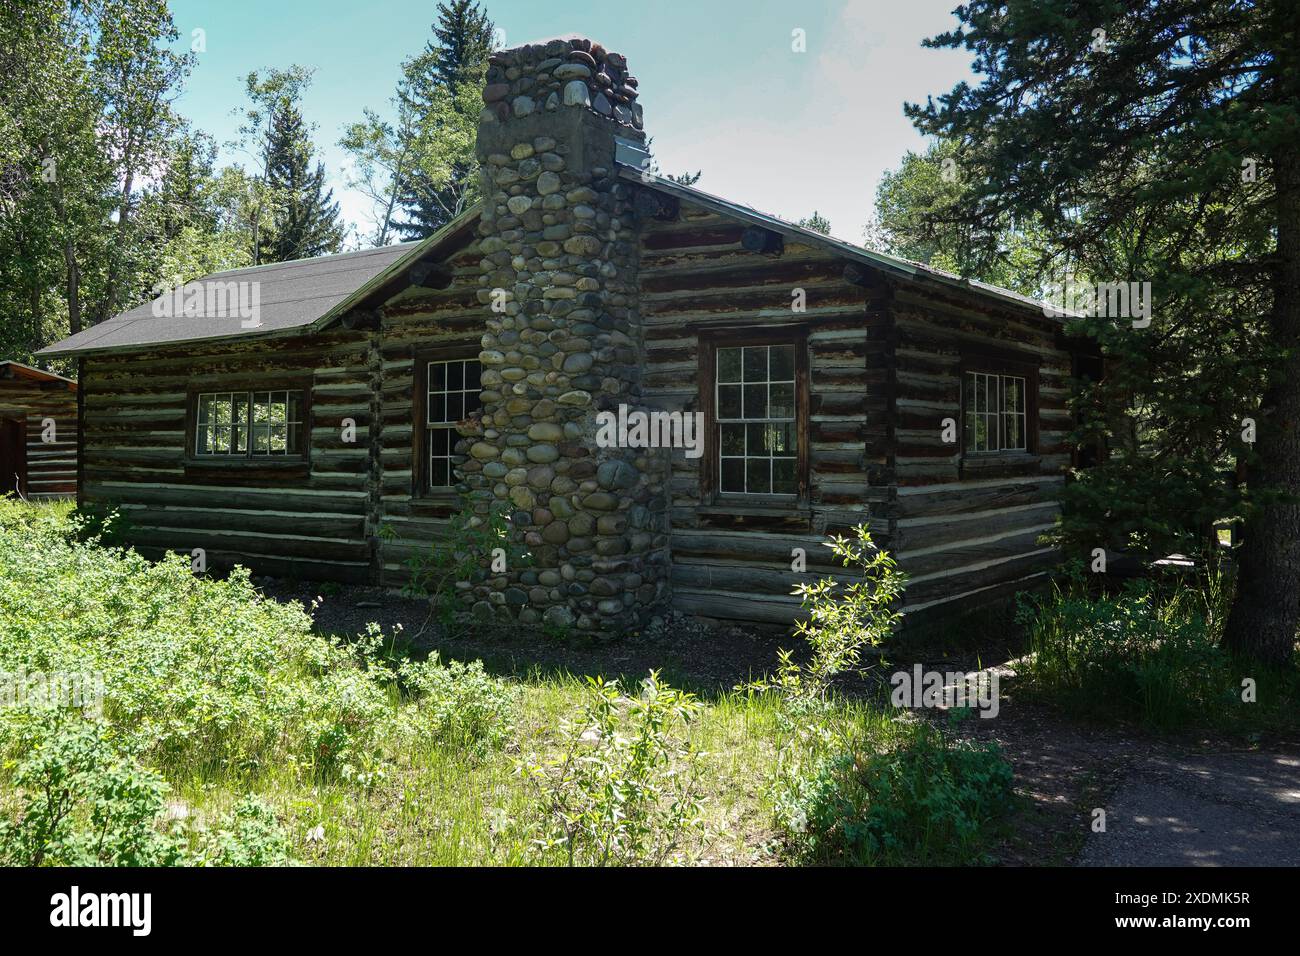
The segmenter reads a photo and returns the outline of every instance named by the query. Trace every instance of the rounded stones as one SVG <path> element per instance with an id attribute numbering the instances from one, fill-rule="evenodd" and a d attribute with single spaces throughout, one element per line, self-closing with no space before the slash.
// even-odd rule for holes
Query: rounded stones
<path id="1" fill-rule="evenodd" d="M 545 171 L 540 173 L 537 179 L 537 190 L 543 196 L 559 192 L 562 184 L 558 174 L 551 171 Z"/>
<path id="2" fill-rule="evenodd" d="M 562 369 L 565 373 L 572 374 L 580 374 L 585 372 L 592 368 L 594 360 L 590 354 L 586 353 L 575 353 L 567 357 L 563 362 Z"/>
<path id="3" fill-rule="evenodd" d="M 563 93 L 563 101 L 565 106 L 577 106 L 586 107 L 590 105 L 590 96 L 587 84 L 583 80 L 575 79 L 565 85 Z"/>
<path id="4" fill-rule="evenodd" d="M 554 70 L 553 75 L 557 80 L 565 81 L 576 80 L 584 80 L 592 76 L 592 69 L 584 64 L 578 63 L 567 63 Z"/>
<path id="5" fill-rule="evenodd" d="M 560 456 L 559 450 L 555 445 L 548 443 L 543 443 L 531 446 L 525 452 L 527 460 L 536 463 L 540 463 L 544 464 L 556 461 Z"/>

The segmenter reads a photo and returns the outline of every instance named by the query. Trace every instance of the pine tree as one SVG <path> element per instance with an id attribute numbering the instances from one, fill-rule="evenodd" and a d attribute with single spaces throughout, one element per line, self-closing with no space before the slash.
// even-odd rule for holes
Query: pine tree
<path id="1" fill-rule="evenodd" d="M 405 220 L 395 224 L 405 239 L 418 239 L 432 234 L 457 215 L 477 193 L 477 169 L 472 139 L 465 143 L 464 129 L 476 124 L 479 93 L 493 41 L 493 24 L 474 0 L 453 0 L 439 4 L 432 36 L 422 53 L 405 62 L 398 96 L 401 110 L 414 118 L 409 129 L 402 134 L 409 140 L 406 154 L 413 157 L 399 194 Z"/>
<path id="2" fill-rule="evenodd" d="M 432 27 L 437 44 L 430 40 L 425 52 L 436 53 L 436 60 L 433 64 L 438 84 L 449 89 L 453 89 L 470 78 L 491 52 L 494 25 L 474 0 L 453 0 L 450 4 L 440 3 L 438 9 L 438 22 Z"/>
<path id="3" fill-rule="evenodd" d="M 281 100 L 273 109 L 268 126 L 264 151 L 266 181 L 273 204 L 271 227 L 259 240 L 259 262 L 289 261 L 337 252 L 344 238 L 338 203 L 333 201 L 332 191 L 326 187 L 323 162 L 311 167 L 313 147 L 300 111 L 292 100 Z"/>
<path id="4" fill-rule="evenodd" d="M 1239 555 L 1236 597 L 1224 631 L 1228 649 L 1274 665 L 1292 661 L 1300 615 L 1294 584 L 1300 577 L 1300 49 L 1294 5 L 1286 0 L 1171 0 L 1134 4 L 1073 0 L 973 0 L 957 9 L 960 28 L 926 42 L 928 46 L 962 48 L 974 54 L 982 83 L 962 84 L 936 102 L 906 107 L 920 131 L 957 142 L 956 169 L 970 187 L 941 213 L 948 222 L 963 225 L 988 261 L 999 258 L 998 235 L 1009 217 L 1036 217 L 1049 239 L 1051 267 L 1067 264 L 1094 282 L 1149 282 L 1155 306 L 1149 328 L 1115 316 L 1079 322 L 1111 355 L 1105 382 L 1081 399 L 1125 403 L 1124 412 L 1140 419 L 1140 440 L 1127 442 L 1112 427 L 1107 435 L 1123 452 L 1070 488 L 1105 524 L 1094 524 L 1098 534 L 1155 543 L 1189 535 L 1233 501 L 1218 472 L 1235 464 L 1247 468 L 1247 486 L 1235 499 L 1248 521 Z"/>

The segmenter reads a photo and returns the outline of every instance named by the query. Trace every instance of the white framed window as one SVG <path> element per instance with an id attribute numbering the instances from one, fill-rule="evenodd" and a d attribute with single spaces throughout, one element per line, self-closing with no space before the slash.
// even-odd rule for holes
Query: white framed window
<path id="1" fill-rule="evenodd" d="M 720 346 L 716 348 L 715 408 L 718 426 L 718 491 L 723 494 L 777 495 L 794 496 L 798 493 L 798 434 L 796 398 L 795 344 Z"/>
<path id="2" fill-rule="evenodd" d="M 481 364 L 476 358 L 427 361 L 425 417 L 426 439 L 426 488 L 438 489 L 451 487 L 453 483 L 452 451 L 456 442 L 455 427 L 457 423 L 481 407 Z"/>
<path id="3" fill-rule="evenodd" d="M 1027 450 L 1027 382 L 1026 377 L 968 370 L 965 375 L 964 392 L 965 426 L 965 450 L 969 453 Z"/>
<path id="4" fill-rule="evenodd" d="M 195 455 L 205 457 L 248 458 L 255 457 L 292 457 L 302 455 L 303 395 L 300 389 L 201 393 L 196 396 Z"/>

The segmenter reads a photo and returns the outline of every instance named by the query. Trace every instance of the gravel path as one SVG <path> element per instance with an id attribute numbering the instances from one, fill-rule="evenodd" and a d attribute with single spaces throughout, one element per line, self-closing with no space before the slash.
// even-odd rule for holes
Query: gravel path
<path id="1" fill-rule="evenodd" d="M 1132 766 L 1120 786 L 1106 802 L 1107 824 L 1105 833 L 1090 833 L 1078 863 L 1082 866 L 1300 866 L 1300 755 L 1272 752 L 1218 753 L 1186 755 L 1158 754 Z"/>

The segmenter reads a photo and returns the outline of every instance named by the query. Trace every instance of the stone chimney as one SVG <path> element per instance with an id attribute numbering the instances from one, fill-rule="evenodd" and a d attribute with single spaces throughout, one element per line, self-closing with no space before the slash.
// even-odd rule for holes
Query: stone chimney
<path id="1" fill-rule="evenodd" d="M 616 176 L 616 139 L 643 150 L 642 111 L 624 58 L 585 38 L 565 37 L 499 52 L 491 56 L 477 138 L 484 205 L 479 230 L 481 254 L 478 300 L 484 306 L 487 332 L 482 339 L 482 434 L 471 440 L 461 476 L 477 516 L 500 510 L 532 556 L 528 564 L 489 574 L 471 587 L 474 615 L 529 624 L 548 624 L 611 637 L 635 627 L 668 598 L 668 450 L 599 446 L 597 413 L 642 408 L 643 334 L 637 299 L 638 248 L 631 187 Z"/>

